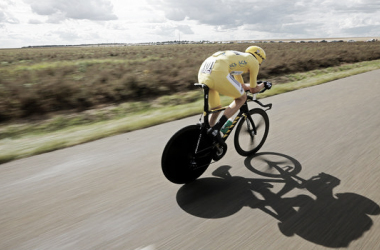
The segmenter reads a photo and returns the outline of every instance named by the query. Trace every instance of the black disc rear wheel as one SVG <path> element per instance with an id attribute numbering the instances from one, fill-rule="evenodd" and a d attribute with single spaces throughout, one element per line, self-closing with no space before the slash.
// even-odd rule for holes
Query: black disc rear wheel
<path id="1" fill-rule="evenodd" d="M 212 140 L 207 135 L 205 129 L 202 129 L 200 125 L 190 125 L 180 130 L 171 137 L 166 146 L 163 153 L 161 163 L 163 172 L 166 178 L 173 183 L 180 184 L 191 182 L 201 176 L 205 171 L 211 162 L 212 158 Z M 197 153 L 195 153 L 197 146 L 198 148 Z"/>

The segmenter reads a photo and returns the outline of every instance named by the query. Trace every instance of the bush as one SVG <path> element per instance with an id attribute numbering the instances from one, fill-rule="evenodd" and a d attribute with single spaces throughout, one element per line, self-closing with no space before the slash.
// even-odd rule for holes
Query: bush
<path id="1" fill-rule="evenodd" d="M 252 44 L 208 44 L 201 45 L 132 46 L 120 47 L 85 47 L 21 49 L 0 50 L 0 121 L 5 121 L 10 119 L 44 114 L 54 111 L 76 109 L 83 110 L 100 105 L 133 101 L 138 101 L 195 89 L 193 83 L 197 82 L 197 76 L 200 65 L 207 57 L 220 50 L 234 50 L 243 51 Z M 267 53 L 267 59 L 263 64 L 259 73 L 259 78 L 269 79 L 275 77 L 350 63 L 380 59 L 380 47 L 377 42 L 371 43 L 356 42 L 358 43 L 304 43 L 300 44 L 290 43 L 273 43 L 259 44 Z"/>

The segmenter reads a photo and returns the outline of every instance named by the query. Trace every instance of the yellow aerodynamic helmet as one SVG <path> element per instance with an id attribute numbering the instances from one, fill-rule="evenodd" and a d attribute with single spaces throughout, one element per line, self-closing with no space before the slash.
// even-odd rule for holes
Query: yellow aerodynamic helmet
<path id="1" fill-rule="evenodd" d="M 267 59 L 266 58 L 266 54 L 264 50 L 260 47 L 256 46 L 251 46 L 247 48 L 245 52 L 248 53 L 250 53 L 255 56 L 255 57 L 258 61 L 260 65 L 261 64 L 263 60 Z"/>

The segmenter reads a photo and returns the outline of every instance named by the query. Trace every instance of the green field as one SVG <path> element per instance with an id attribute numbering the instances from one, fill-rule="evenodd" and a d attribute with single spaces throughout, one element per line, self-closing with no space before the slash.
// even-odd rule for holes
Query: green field
<path id="1" fill-rule="evenodd" d="M 56 48 L 0 50 L 0 163 L 94 140 L 108 136 L 126 132 L 200 113 L 202 109 L 202 93 L 194 87 L 199 66 L 206 57 L 216 51 L 225 49 L 244 50 L 249 44 L 231 44 L 229 45 L 189 45 L 80 48 Z M 380 68 L 380 43 L 359 43 L 287 44 L 257 44 L 266 50 L 269 59 L 262 65 L 259 78 L 272 81 L 275 85 L 271 90 L 260 96 L 260 98 L 319 84 L 336 79 Z M 224 104 L 230 103 L 230 99 L 224 98 Z"/>

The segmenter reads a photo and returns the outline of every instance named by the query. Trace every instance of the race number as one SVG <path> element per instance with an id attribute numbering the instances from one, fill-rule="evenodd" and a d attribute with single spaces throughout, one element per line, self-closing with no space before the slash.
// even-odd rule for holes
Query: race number
<path id="1" fill-rule="evenodd" d="M 209 58 L 204 62 L 203 67 L 201 72 L 205 74 L 211 74 L 211 73 L 216 61 L 214 58 Z"/>

